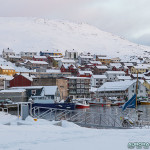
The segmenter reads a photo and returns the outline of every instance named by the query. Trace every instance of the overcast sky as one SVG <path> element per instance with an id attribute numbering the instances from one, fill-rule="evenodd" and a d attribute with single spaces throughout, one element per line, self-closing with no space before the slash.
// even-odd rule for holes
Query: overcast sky
<path id="1" fill-rule="evenodd" d="M 83 22 L 91 24 L 96 26 L 105 31 L 107 31 L 126 38 L 131 41 L 142 44 L 150 45 L 150 40 L 149 42 L 150 36 L 150 0 L 0 0 L 0 16 L 3 17 L 48 17 L 51 19 L 64 19 L 79 22 Z"/>

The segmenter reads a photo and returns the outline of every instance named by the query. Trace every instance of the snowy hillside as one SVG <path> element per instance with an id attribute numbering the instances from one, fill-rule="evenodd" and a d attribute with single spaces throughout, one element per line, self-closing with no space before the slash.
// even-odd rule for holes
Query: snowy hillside
<path id="1" fill-rule="evenodd" d="M 109 54 L 113 56 L 132 55 L 140 55 L 138 56 L 144 55 L 144 51 L 150 51 L 150 47 L 142 46 L 132 43 L 122 38 L 100 30 L 97 28 L 87 24 L 80 24 L 74 23 L 67 21 L 63 21 L 51 20 L 35 18 L 0 18 L 0 50 L 9 47 L 13 49 L 18 52 L 25 50 L 29 51 L 30 50 L 37 50 L 35 51 L 58 49 L 63 52 L 67 49 L 74 49 L 80 52 L 90 52 L 100 54 Z"/>

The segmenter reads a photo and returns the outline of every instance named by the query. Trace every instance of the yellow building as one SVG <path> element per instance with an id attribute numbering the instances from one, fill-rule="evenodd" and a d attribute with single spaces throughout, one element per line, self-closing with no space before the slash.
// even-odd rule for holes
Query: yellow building
<path id="1" fill-rule="evenodd" d="M 15 73 L 16 73 L 14 68 L 10 66 L 0 66 L 0 74 L 13 76 Z"/>
<path id="2" fill-rule="evenodd" d="M 140 74 L 142 74 L 148 71 L 148 70 L 147 66 L 141 65 L 139 66 L 135 66 L 131 67 L 131 74 L 137 74 L 137 72 Z"/>
<path id="3" fill-rule="evenodd" d="M 107 57 L 98 57 L 98 60 L 103 64 L 109 65 L 111 62 L 111 58 Z"/>
<path id="4" fill-rule="evenodd" d="M 149 98 L 150 96 L 150 80 L 145 80 L 143 84 L 147 89 L 147 92 Z"/>

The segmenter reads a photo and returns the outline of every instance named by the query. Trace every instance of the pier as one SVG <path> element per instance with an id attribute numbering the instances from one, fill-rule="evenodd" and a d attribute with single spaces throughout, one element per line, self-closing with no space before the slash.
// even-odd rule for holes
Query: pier
<path id="1" fill-rule="evenodd" d="M 136 118 L 135 118 L 128 116 L 128 119 L 124 119 L 126 118 L 126 114 L 107 114 L 95 112 L 78 111 L 74 110 L 66 110 L 50 108 L 40 107 L 33 107 L 30 111 L 30 115 L 35 118 L 40 119 L 45 119 L 51 121 L 57 121 L 66 120 L 70 122 L 72 122 L 78 125 L 83 127 L 94 128 L 103 128 L 122 129 L 126 129 L 139 127 L 140 128 L 145 127 L 149 128 L 150 124 L 150 120 L 144 119 L 146 118 L 141 118 L 141 120 L 137 121 Z"/>

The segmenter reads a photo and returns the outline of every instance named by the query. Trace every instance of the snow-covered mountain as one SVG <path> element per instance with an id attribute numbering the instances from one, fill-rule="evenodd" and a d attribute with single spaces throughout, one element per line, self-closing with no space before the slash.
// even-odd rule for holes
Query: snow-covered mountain
<path id="1" fill-rule="evenodd" d="M 28 50 L 26 51 L 33 50 L 39 51 L 42 50 L 53 50 L 58 49 L 63 52 L 67 49 L 74 49 L 80 52 L 88 52 L 100 54 L 106 54 L 112 56 L 136 55 L 139 56 L 148 54 L 144 51 L 150 51 L 150 47 L 143 46 L 132 43 L 118 36 L 103 31 L 93 26 L 87 24 L 81 23 L 75 23 L 67 21 L 50 20 L 46 19 L 36 18 L 0 18 L 0 50 L 8 47 L 13 49 L 17 52 Z"/>

